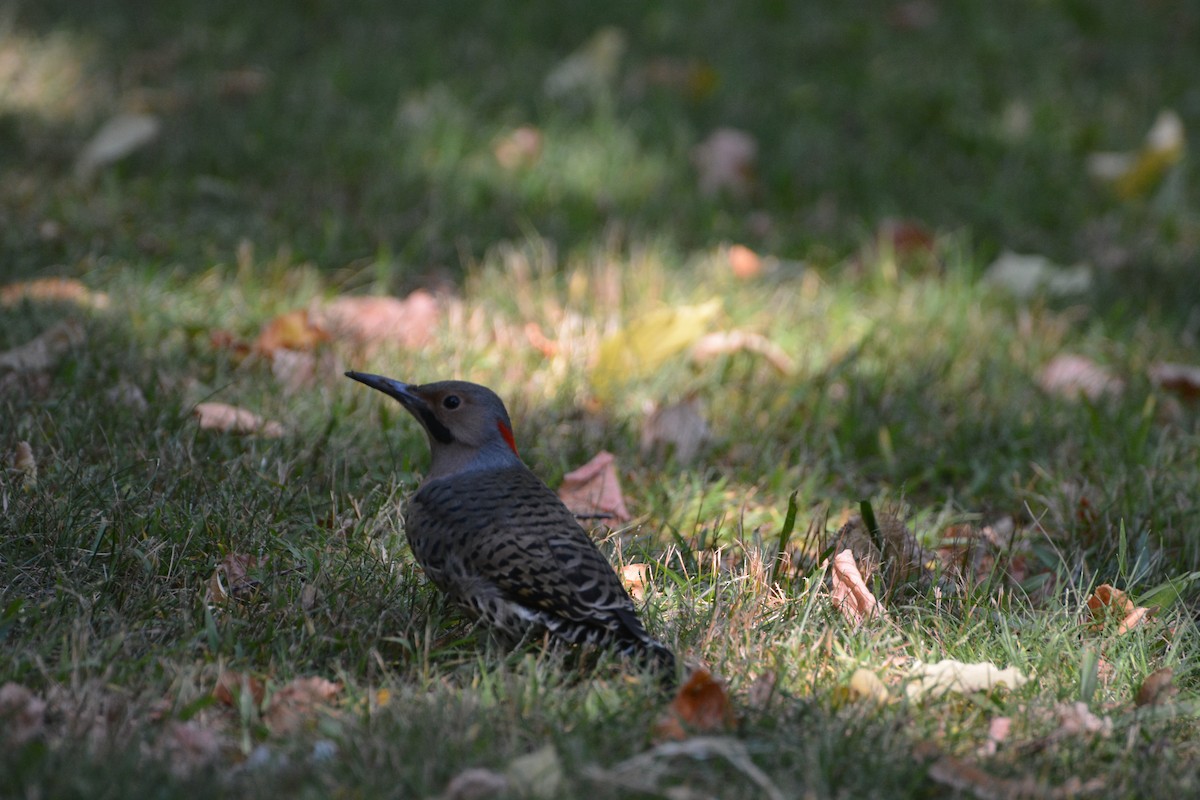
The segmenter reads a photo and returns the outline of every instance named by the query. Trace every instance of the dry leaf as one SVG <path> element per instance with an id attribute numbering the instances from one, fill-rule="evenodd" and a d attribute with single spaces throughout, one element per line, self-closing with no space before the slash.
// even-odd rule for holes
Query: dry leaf
<path id="1" fill-rule="evenodd" d="M 1173 670 L 1167 666 L 1153 672 L 1145 678 L 1135 697 L 1135 705 L 1139 707 L 1163 705 L 1177 695 L 1179 690 L 1173 683 Z"/>
<path id="2" fill-rule="evenodd" d="M 834 557 L 830 570 L 832 585 L 831 595 L 833 604 L 852 625 L 858 625 L 868 618 L 883 617 L 882 607 L 866 585 L 857 567 L 852 550 L 844 549 Z"/>
<path id="3" fill-rule="evenodd" d="M 979 755 L 986 757 L 994 756 L 998 751 L 999 747 L 1007 738 L 1011 730 L 1012 721 L 1009 716 L 993 717 L 989 722 L 986 741 L 979 749 Z"/>
<path id="4" fill-rule="evenodd" d="M 795 370 L 795 364 L 783 349 L 762 335 L 738 330 L 706 334 L 694 343 L 691 353 L 694 360 L 702 362 L 722 354 L 730 354 L 743 351 L 761 356 L 782 375 L 791 375 Z"/>
<path id="5" fill-rule="evenodd" d="M 77 320 L 66 320 L 60 322 L 28 342 L 0 354 L 0 370 L 5 369 L 21 372 L 33 372 L 49 369 L 67 352 L 74 346 L 80 345 L 84 340 L 83 326 Z"/>
<path id="6" fill-rule="evenodd" d="M 251 411 L 223 403 L 215 402 L 198 403 L 193 410 L 193 415 L 197 418 L 202 429 L 239 434 L 260 434 L 269 438 L 277 438 L 282 436 L 284 432 L 282 427 L 278 422 L 265 420 Z"/>
<path id="7" fill-rule="evenodd" d="M 468 768 L 454 777 L 441 795 L 441 800 L 490 800 L 509 792 L 509 779 L 504 775 L 489 769 L 479 768 Z"/>
<path id="8" fill-rule="evenodd" d="M 678 691 L 674 699 L 655 724 L 654 733 L 656 739 L 684 740 L 691 734 L 733 729 L 736 724 L 736 718 L 723 684 L 706 669 L 698 668 Z"/>
<path id="9" fill-rule="evenodd" d="M 621 567 L 620 574 L 623 582 L 632 599 L 640 603 L 645 599 L 647 586 L 650 581 L 650 569 L 648 564 L 642 563 L 632 563 Z"/>
<path id="10" fill-rule="evenodd" d="M 22 488 L 29 490 L 36 488 L 38 475 L 37 463 L 30 444 L 25 441 L 21 441 L 16 444 L 12 457 L 12 470 L 17 473 Z"/>
<path id="11" fill-rule="evenodd" d="M 133 413 L 140 414 L 148 410 L 149 405 L 141 389 L 136 385 L 124 379 L 120 379 L 117 383 L 105 391 L 105 399 L 111 404 Z"/>
<path id="12" fill-rule="evenodd" d="M 1037 296 L 1064 297 L 1085 293 L 1091 288 L 1093 281 L 1093 269 L 1084 263 L 1067 268 L 1061 267 L 1042 255 L 1024 255 L 1005 250 L 987 268 L 982 279 L 983 284 L 1004 290 L 1019 300 L 1029 300 Z"/>
<path id="13" fill-rule="evenodd" d="M 264 325 L 253 345 L 253 349 L 266 356 L 271 356 L 281 349 L 292 351 L 305 351 L 314 349 L 319 343 L 328 340 L 329 336 L 312 317 L 309 311 L 301 309 L 285 313 L 271 320 Z"/>
<path id="14" fill-rule="evenodd" d="M 1060 703 L 1055 706 L 1054 710 L 1059 726 L 1053 738 L 1058 739 L 1081 734 L 1107 736 L 1111 734 L 1113 727 L 1112 719 L 1108 717 L 1099 717 L 1090 711 L 1086 703 L 1079 701 L 1071 703 Z"/>
<path id="15" fill-rule="evenodd" d="M 364 346 L 387 344 L 408 348 L 421 346 L 431 340 L 441 315 L 437 300 L 427 292 L 418 290 L 402 300 L 394 297 L 354 296 L 340 297 L 312 311 L 311 323 L 326 332 L 334 339 Z"/>
<path id="16" fill-rule="evenodd" d="M 965 694 L 981 691 L 988 692 L 998 686 L 1017 689 L 1029 680 L 1023 673 L 1014 667 L 1000 669 L 990 662 L 966 663 L 949 659 L 930 664 L 916 662 L 910 673 L 910 681 L 905 688 L 906 694 L 910 700 L 936 699 L 950 692 Z"/>
<path id="17" fill-rule="evenodd" d="M 1089 156 L 1087 163 L 1088 172 L 1095 179 L 1110 184 L 1117 195 L 1127 200 L 1145 195 L 1158 185 L 1170 170 L 1183 159 L 1186 149 L 1186 138 L 1183 121 L 1174 110 L 1164 110 L 1158 115 L 1140 150 L 1136 152 L 1113 152 L 1095 153 Z"/>
<path id="18" fill-rule="evenodd" d="M 260 708 L 265 695 L 265 688 L 261 681 L 248 674 L 227 670 L 219 676 L 217 684 L 214 688 L 212 695 L 216 701 L 224 705 L 236 708 L 240 705 L 240 698 L 247 692 L 254 708 Z"/>
<path id="19" fill-rule="evenodd" d="M 1081 395 L 1093 401 L 1099 400 L 1106 395 L 1118 395 L 1123 392 L 1124 384 L 1107 369 L 1082 356 L 1070 354 L 1063 354 L 1055 357 L 1042 371 L 1039 377 L 1039 383 L 1042 389 L 1048 393 L 1072 399 Z"/>
<path id="20" fill-rule="evenodd" d="M 539 160 L 543 145 L 543 135 L 539 129 L 529 124 L 512 130 L 499 139 L 493 146 L 493 154 L 500 167 L 509 170 L 530 167 Z"/>
<path id="21" fill-rule="evenodd" d="M 598 398 L 606 404 L 615 398 L 620 387 L 630 380 L 654 373 L 671 358 L 686 349 L 703 336 L 710 323 L 721 310 L 721 301 L 715 299 L 698 305 L 662 308 L 648 313 L 632 321 L 624 328 L 608 336 L 600 343 L 596 362 L 591 371 L 592 383 Z"/>
<path id="22" fill-rule="evenodd" d="M 75 166 L 76 175 L 83 180 L 89 178 L 100 169 L 121 159 L 155 140 L 159 134 L 161 125 L 157 117 L 149 114 L 119 114 L 106 122 L 87 143 L 77 158 Z"/>
<path id="23" fill-rule="evenodd" d="M 632 517 L 625 505 L 615 464 L 615 456 L 602 450 L 586 464 L 564 476 L 558 492 L 560 498 L 571 512 L 580 518 L 601 518 L 615 523 L 626 522 Z"/>
<path id="24" fill-rule="evenodd" d="M 853 701 L 870 700 L 879 705 L 885 704 L 891 701 L 891 695 L 887 688 L 873 671 L 863 668 L 858 668 L 853 672 L 848 685 L 848 698 Z"/>
<path id="25" fill-rule="evenodd" d="M 12 682 L 6 682 L 0 689 L 0 741 L 11 746 L 18 746 L 41 735 L 44 729 L 46 702 L 23 686 Z"/>
<path id="26" fill-rule="evenodd" d="M 259 559 L 251 555 L 230 553 L 219 563 L 210 577 L 206 594 L 206 603 L 224 604 L 229 598 L 243 599 L 255 591 L 260 585 L 260 581 L 250 577 L 250 571 L 260 567 Z"/>
<path id="27" fill-rule="evenodd" d="M 561 763 L 553 744 L 547 744 L 539 749 L 515 759 L 509 763 L 506 772 L 509 786 L 521 797 L 543 800 L 560 796 L 563 782 L 563 772 Z"/>
<path id="28" fill-rule="evenodd" d="M 763 270 L 762 260 L 752 249 L 740 244 L 735 244 L 728 247 L 727 258 L 733 275 L 742 280 L 747 280 L 759 277 Z"/>
<path id="29" fill-rule="evenodd" d="M 758 145 L 754 137 L 745 131 L 729 128 L 721 128 L 714 131 L 702 142 L 694 147 L 691 154 L 692 162 L 697 171 L 699 191 L 705 197 L 714 197 L 724 190 L 735 198 L 744 199 L 751 193 L 754 185 Z"/>
<path id="30" fill-rule="evenodd" d="M 102 292 L 92 292 L 78 280 L 58 278 L 44 278 L 6 285 L 0 289 L 0 306 L 12 306 L 24 301 L 53 302 L 67 302 L 83 307 L 98 309 L 108 308 L 109 302 L 108 295 Z"/>
<path id="31" fill-rule="evenodd" d="M 1200 366 L 1185 364 L 1162 362 L 1156 362 L 1149 367 L 1149 379 L 1158 387 L 1175 393 L 1189 401 L 1200 400 Z"/>
<path id="32" fill-rule="evenodd" d="M 886 219 L 880 224 L 876 234 L 876 246 L 881 249 L 885 249 L 895 256 L 901 258 L 907 258 L 933 255 L 935 251 L 936 239 L 933 231 L 917 220 L 893 219 Z"/>
<path id="33" fill-rule="evenodd" d="M 672 451 L 677 462 L 684 465 L 691 463 L 699 453 L 704 444 L 711 438 L 709 427 L 702 413 L 699 397 L 693 396 L 681 402 L 653 410 L 643 422 L 640 441 L 640 451 L 644 457 L 655 456 L 662 458 Z"/>
<path id="34" fill-rule="evenodd" d="M 285 735 L 295 733 L 303 726 L 313 721 L 317 714 L 333 702 L 342 689 L 341 685 L 319 677 L 300 677 L 294 679 L 271 696 L 267 710 L 263 713 L 263 721 L 274 735 Z"/>
<path id="35" fill-rule="evenodd" d="M 1087 606 L 1092 622 L 1089 626 L 1092 630 L 1101 630 L 1111 623 L 1116 622 L 1116 633 L 1119 635 L 1127 632 L 1144 621 L 1151 612 L 1148 608 L 1136 607 L 1126 594 L 1108 584 L 1103 584 L 1095 589 L 1087 601 Z"/>

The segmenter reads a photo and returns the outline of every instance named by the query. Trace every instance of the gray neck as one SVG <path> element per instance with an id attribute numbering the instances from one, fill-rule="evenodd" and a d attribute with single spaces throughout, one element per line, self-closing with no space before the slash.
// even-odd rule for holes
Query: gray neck
<path id="1" fill-rule="evenodd" d="M 470 447 L 457 442 L 449 444 L 439 444 L 432 449 L 432 463 L 425 480 L 431 480 L 451 475 L 481 470 L 498 469 L 523 464 L 518 456 L 503 442 L 490 443 L 480 448 Z"/>

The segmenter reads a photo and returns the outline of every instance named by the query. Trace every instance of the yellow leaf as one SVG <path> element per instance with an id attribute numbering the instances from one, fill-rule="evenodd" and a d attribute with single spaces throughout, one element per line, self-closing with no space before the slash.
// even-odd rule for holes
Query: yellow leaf
<path id="1" fill-rule="evenodd" d="M 704 335 L 709 324 L 721 310 L 721 301 L 714 299 L 698 305 L 657 309 L 636 319 L 601 342 L 597 361 L 592 370 L 592 384 L 598 398 L 606 404 L 614 399 L 618 390 L 625 381 L 651 374 L 674 356 L 687 349 Z"/>

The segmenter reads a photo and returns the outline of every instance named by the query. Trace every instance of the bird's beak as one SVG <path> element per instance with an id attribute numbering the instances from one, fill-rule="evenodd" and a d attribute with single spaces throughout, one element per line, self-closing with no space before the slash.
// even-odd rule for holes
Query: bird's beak
<path id="1" fill-rule="evenodd" d="M 379 375 L 348 371 L 344 374 L 350 378 L 382 392 L 398 401 L 407 409 L 415 413 L 423 408 L 427 408 L 426 402 L 413 392 L 411 385 Z"/>

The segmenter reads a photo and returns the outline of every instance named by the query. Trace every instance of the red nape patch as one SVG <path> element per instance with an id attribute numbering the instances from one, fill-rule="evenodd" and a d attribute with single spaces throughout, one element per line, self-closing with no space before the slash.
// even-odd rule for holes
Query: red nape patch
<path id="1" fill-rule="evenodd" d="M 503 438 L 513 452 L 515 454 L 519 455 L 512 430 L 502 420 L 497 420 L 497 427 Z"/>

